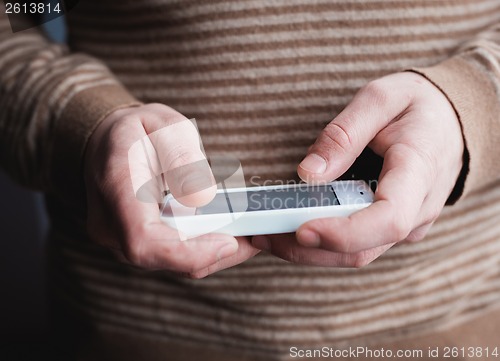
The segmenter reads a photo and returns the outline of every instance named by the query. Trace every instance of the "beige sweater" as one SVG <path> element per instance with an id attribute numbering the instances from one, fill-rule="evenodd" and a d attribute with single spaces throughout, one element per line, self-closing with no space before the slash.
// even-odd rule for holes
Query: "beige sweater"
<path id="1" fill-rule="evenodd" d="M 199 346 L 238 351 L 240 356 L 288 359 L 290 346 L 313 347 L 376 344 L 447 329 L 500 307 L 500 4 L 498 0 L 417 1 L 345 0 L 210 0 L 84 0 L 68 14 L 69 46 L 51 44 L 37 28 L 13 34 L 0 4 L 0 163 L 21 183 L 46 191 L 53 220 L 52 260 L 55 290 L 70 310 L 98 328 L 168 342 L 182 348 Z M 467 149 L 464 184 L 458 183 L 459 201 L 445 210 L 424 241 L 396 246 L 368 267 L 358 270 L 296 266 L 264 254 L 243 264 L 198 281 L 177 278 L 163 272 L 145 272 L 120 264 L 85 238 L 83 218 L 82 158 L 88 137 L 101 119 L 115 109 L 139 102 L 162 102 L 197 120 L 208 154 L 231 152 L 241 160 L 249 182 L 296 179 L 295 168 L 324 125 L 337 115 L 360 87 L 373 78 L 411 68 L 433 81 L 448 97 L 460 117 Z"/>

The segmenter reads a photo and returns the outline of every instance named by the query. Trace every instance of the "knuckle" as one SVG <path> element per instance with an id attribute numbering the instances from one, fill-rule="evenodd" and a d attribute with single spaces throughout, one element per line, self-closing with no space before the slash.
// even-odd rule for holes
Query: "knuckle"
<path id="1" fill-rule="evenodd" d="M 153 103 L 149 103 L 144 106 L 144 109 L 155 111 L 161 110 L 165 110 L 165 108 L 169 108 L 165 105 L 157 102 L 151 102 Z"/>
<path id="2" fill-rule="evenodd" d="M 120 122 L 117 122 L 117 126 L 122 125 L 124 128 L 127 123 L 129 123 L 136 122 L 139 118 L 137 114 L 138 114 L 138 111 L 136 110 L 131 110 L 125 114 L 120 118 Z"/>
<path id="3" fill-rule="evenodd" d="M 187 118 L 183 115 L 174 109 L 164 104 L 156 103 L 151 104 L 150 111 L 159 117 L 165 125 L 170 125 L 187 120 Z"/>
<path id="4" fill-rule="evenodd" d="M 389 236 L 390 240 L 398 242 L 402 240 L 407 238 L 411 231 L 411 226 L 409 221 L 400 211 L 398 214 L 397 210 L 393 210 L 388 226 L 389 232 Z"/>
<path id="5" fill-rule="evenodd" d="M 130 125 L 139 121 L 138 113 L 130 112 L 125 114 L 120 117 L 118 121 L 114 121 L 110 126 L 109 131 L 109 137 L 112 139 L 118 139 L 122 137 L 122 136 L 130 131 Z"/>
<path id="6" fill-rule="evenodd" d="M 166 159 L 170 161 L 168 161 L 167 169 L 170 170 L 186 165 L 197 162 L 194 158 L 194 152 L 190 149 L 186 148 L 185 145 L 179 145 L 171 148 L 166 155 Z"/>
<path id="7" fill-rule="evenodd" d="M 325 128 L 322 134 L 326 139 L 328 144 L 329 142 L 333 148 L 337 148 L 344 152 L 348 152 L 351 148 L 353 143 L 353 135 L 348 131 L 346 127 L 344 127 L 337 123 L 331 121 Z"/>
<path id="8" fill-rule="evenodd" d="M 378 105 L 383 105 L 388 104 L 390 95 L 389 94 L 389 90 L 387 86 L 384 81 L 378 79 L 369 82 L 361 89 L 361 93 L 367 96 L 373 102 Z"/>
<path id="9" fill-rule="evenodd" d="M 140 121 L 140 117 L 138 112 L 136 111 L 132 111 L 122 116 L 119 121 L 115 122 L 114 123 L 112 129 L 113 130 L 121 132 L 124 131 L 128 131 L 130 124 L 135 123 Z"/>
<path id="10" fill-rule="evenodd" d="M 177 162 L 180 164 L 184 164 L 188 163 L 193 160 L 193 153 L 190 149 L 186 149 L 186 148 L 182 146 L 183 147 L 179 147 L 173 152 L 172 156 L 173 156 L 174 163 Z"/>

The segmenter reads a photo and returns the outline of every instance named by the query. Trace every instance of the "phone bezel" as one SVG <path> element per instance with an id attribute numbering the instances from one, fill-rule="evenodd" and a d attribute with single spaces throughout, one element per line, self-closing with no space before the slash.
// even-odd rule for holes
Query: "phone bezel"
<path id="1" fill-rule="evenodd" d="M 163 205 L 161 209 L 161 213 L 163 217 L 173 217 L 169 215 L 165 215 L 165 209 L 170 203 L 174 203 L 176 208 L 176 213 L 175 217 L 205 217 L 246 213 L 257 213 L 280 212 L 287 211 L 291 212 L 298 210 L 317 208 L 322 208 L 357 205 L 366 204 L 373 202 L 373 193 L 368 184 L 363 181 L 354 180 L 350 181 L 335 181 L 326 183 L 332 190 L 339 201 L 339 205 L 312 207 L 291 208 L 283 209 L 268 209 L 249 212 L 227 212 L 204 214 L 196 214 L 196 207 L 185 207 L 175 200 L 172 194 L 167 194 L 164 199 Z M 219 194 L 241 192 L 241 193 L 265 190 L 292 189 L 300 187 L 314 187 L 314 185 L 309 185 L 305 183 L 293 184 L 249 187 L 247 188 L 218 188 L 216 192 Z"/>

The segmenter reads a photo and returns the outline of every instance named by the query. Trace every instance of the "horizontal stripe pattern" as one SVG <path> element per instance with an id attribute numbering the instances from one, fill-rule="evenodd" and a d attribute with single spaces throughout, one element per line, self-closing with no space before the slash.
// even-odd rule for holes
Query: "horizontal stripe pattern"
<path id="1" fill-rule="evenodd" d="M 139 100 L 165 103 L 196 119 L 208 155 L 230 153 L 241 160 L 249 183 L 254 175 L 259 182 L 296 179 L 295 168 L 322 128 L 343 109 L 360 87 L 379 76 L 413 67 L 434 64 L 449 57 L 465 41 L 500 20 L 500 5 L 497 0 L 423 1 L 313 1 L 297 0 L 265 2 L 260 0 L 238 1 L 156 0 L 140 1 L 84 1 L 68 14 L 70 49 L 99 57 Z M 185 340 L 244 349 L 269 359 L 280 359 L 290 345 L 329 346 L 376 343 L 399 338 L 402 329 L 406 338 L 454 325 L 500 306 L 500 184 L 477 192 L 444 211 L 423 242 L 397 245 L 368 267 L 359 270 L 301 267 L 262 254 L 236 267 L 197 281 L 180 279 L 163 272 L 149 273 L 119 264 L 105 251 L 82 240 L 81 224 L 56 230 L 53 236 L 54 272 L 61 296 L 96 323 L 175 340 Z M 48 104 L 62 108 L 82 90 L 114 82 L 103 66 L 81 63 L 70 77 L 54 82 L 54 90 L 47 97 Z M 41 87 L 59 77 L 34 71 L 25 88 Z M 7 51 L 4 62 L 16 62 L 15 44 L 3 43 Z M 19 43 L 29 47 L 31 35 L 19 36 Z M 75 65 L 75 61 L 61 62 L 59 69 Z"/>
<path id="2" fill-rule="evenodd" d="M 0 32 L 0 105 L 0 123 L 3 140 L 0 153 L 0 159 L 13 176 L 25 184 L 47 190 L 53 186 L 53 179 L 50 173 L 51 155 L 47 156 L 52 148 L 59 119 L 68 102 L 84 89 L 89 89 L 108 84 L 120 84 L 106 66 L 83 54 L 69 54 L 69 49 L 63 46 L 48 43 L 35 29 L 28 30 L 12 35 L 10 28 Z M 0 24 L 9 24 L 4 13 L 0 18 Z M 6 159 L 10 154 L 17 159 Z"/>
<path id="3" fill-rule="evenodd" d="M 316 19 L 311 23 L 309 13 L 294 14 L 287 17 L 274 16 L 266 19 L 266 23 L 261 23 L 256 27 L 256 20 L 246 22 L 239 19 L 233 22 L 229 21 L 222 22 L 219 27 L 212 21 L 206 28 L 202 28 L 204 35 L 223 37 L 230 37 L 251 32 L 254 34 L 275 33 L 303 28 L 314 29 L 331 28 L 331 23 L 340 20 L 346 21 L 345 15 L 338 16 L 336 11 L 324 11 L 320 20 Z M 429 32 L 426 26 L 435 27 L 436 32 L 443 28 L 435 25 L 438 19 L 440 24 L 450 22 L 459 26 L 461 21 L 477 21 L 478 16 L 492 13 L 499 5 L 495 2 L 491 2 L 489 7 L 480 6 L 460 15 L 440 14 L 427 13 L 418 17 L 405 18 L 401 16 L 394 18 L 381 19 L 377 17 L 370 19 L 361 19 L 354 17 L 348 19 L 349 23 L 353 27 L 360 25 L 368 29 L 375 29 L 382 28 L 388 25 L 405 29 L 415 28 L 415 25 L 419 25 L 422 33 Z M 159 28 L 154 33 L 155 39 L 166 40 L 172 38 L 179 40 L 200 40 L 199 28 L 195 28 L 189 23 L 185 23 L 174 28 Z M 89 29 L 84 32 L 86 39 L 94 39 L 100 36 L 107 40 L 130 43 L 152 35 L 149 30 L 139 29 L 132 34 L 126 36 L 115 29 L 110 27 L 108 32 L 102 33 Z M 76 28 L 73 32 L 77 37 L 80 33 L 80 29 Z M 344 32 L 345 29 L 338 29 Z"/>
<path id="4" fill-rule="evenodd" d="M 459 16 L 471 12 L 494 8 L 497 3 L 493 0 L 473 3 L 469 1 L 453 6 L 448 6 L 431 1 L 409 6 L 402 1 L 394 1 L 389 4 L 383 2 L 369 6 L 364 3 L 358 4 L 354 2 L 348 3 L 325 1 L 300 2 L 293 4 L 281 1 L 273 4 L 258 2 L 253 4 L 244 2 L 248 7 L 238 8 L 229 3 L 215 4 L 206 8 L 207 12 L 197 14 L 195 8 L 185 8 L 181 6 L 177 11 L 166 2 L 160 11 L 152 11 L 146 8 L 143 14 L 135 9 L 129 12 L 112 1 L 89 4 L 79 8 L 79 14 L 70 14 L 76 18 L 90 19 L 97 24 L 104 23 L 113 26 L 124 25 L 133 28 L 135 24 L 144 27 L 151 27 L 157 25 L 158 20 L 166 26 L 186 28 L 193 24 L 215 24 L 230 28 L 230 24 L 245 24 L 245 21 L 255 24 L 261 19 L 276 18 L 282 16 L 280 22 L 284 22 L 294 14 L 300 15 L 311 21 L 316 21 L 325 12 L 331 11 L 337 16 L 336 20 L 357 18 L 363 20 L 371 19 L 418 18 L 428 16 Z M 111 14 L 117 15 L 110 18 L 106 18 Z"/>
<path id="5" fill-rule="evenodd" d="M 477 303 L 497 302 L 500 289 L 499 275 L 500 253 L 498 222 L 498 202 L 483 206 L 480 195 L 468 199 L 478 202 L 473 210 L 464 203 L 468 217 L 477 221 L 469 223 L 453 217 L 442 223 L 438 222 L 436 227 L 453 227 L 460 236 L 453 239 L 454 250 L 435 254 L 431 247 L 423 258 L 418 252 L 400 257 L 407 261 L 395 265 L 390 261 L 392 250 L 372 265 L 375 269 L 341 270 L 309 267 L 297 269 L 293 265 L 264 256 L 255 258 L 244 265 L 210 277 L 203 281 L 176 280 L 169 283 L 170 276 L 138 272 L 119 270 L 120 266 L 104 255 L 97 257 L 102 264 L 96 263 L 96 255 L 88 256 L 71 241 L 65 241 L 64 257 L 70 265 L 70 273 L 83 279 L 76 288 L 66 283 L 65 288 L 84 310 L 103 322 L 157 332 L 166 328 L 171 336 L 185 334 L 192 338 L 199 333 L 198 341 L 213 342 L 214 333 L 238 347 L 247 347 L 251 339 L 264 349 L 289 342 L 310 345 L 320 345 L 326 342 L 340 342 L 370 333 L 380 333 L 380 337 L 396 328 L 419 328 L 422 322 L 446 318 L 449 312 L 458 312 Z M 396 247 L 394 251 L 442 241 L 431 234 L 424 242 Z M 235 328 L 221 329 L 213 315 L 221 312 L 226 326 Z"/>
<path id="6" fill-rule="evenodd" d="M 168 1 L 163 4 L 147 5 L 141 10 L 111 1 L 97 6 L 91 2 L 80 5 L 80 11 L 69 15 L 69 22 L 76 24 L 70 37 L 72 46 L 104 59 L 121 81 L 142 101 L 166 103 L 187 115 L 201 120 L 199 127 L 208 153 L 231 151 L 239 154 L 248 175 L 264 174 L 274 179 L 294 177 L 294 169 L 324 124 L 338 113 L 358 89 L 369 80 L 394 71 L 435 63 L 443 59 L 465 40 L 499 20 L 499 3 L 494 1 L 485 1 L 472 5 L 468 2 L 453 5 L 424 2 L 410 6 L 396 2 L 387 9 L 377 3 L 367 7 L 350 3 L 318 2 L 275 4 L 276 12 L 246 2 L 229 5 L 223 2 L 209 7 L 198 14 L 200 4 L 179 6 Z M 242 133 L 241 126 L 251 127 L 254 121 L 263 122 L 284 114 L 294 114 L 287 127 Z M 272 142 L 276 148 L 287 149 L 287 157 L 278 154 L 266 162 L 248 150 L 258 151 L 270 147 Z M 136 28 L 130 23 L 141 23 L 141 11 L 151 16 L 151 6 L 161 8 L 154 14 L 163 20 L 158 26 L 150 16 L 146 25 Z M 311 117 L 318 125 L 308 131 L 304 127 L 304 117 Z M 130 12 L 134 12 L 133 21 L 120 20 L 130 17 Z M 92 22 L 93 27 L 81 26 L 85 21 Z M 397 19 L 399 23 L 385 23 Z M 256 13 L 249 17 L 248 11 Z"/>

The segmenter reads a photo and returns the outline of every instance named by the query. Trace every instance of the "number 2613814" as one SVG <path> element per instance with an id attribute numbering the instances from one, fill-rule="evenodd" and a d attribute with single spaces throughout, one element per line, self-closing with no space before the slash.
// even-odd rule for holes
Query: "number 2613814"
<path id="1" fill-rule="evenodd" d="M 51 4 L 49 1 L 48 3 L 42 2 L 18 3 L 14 2 L 6 2 L 5 5 L 5 14 L 42 14 L 61 13 L 62 10 L 59 3 Z"/>

